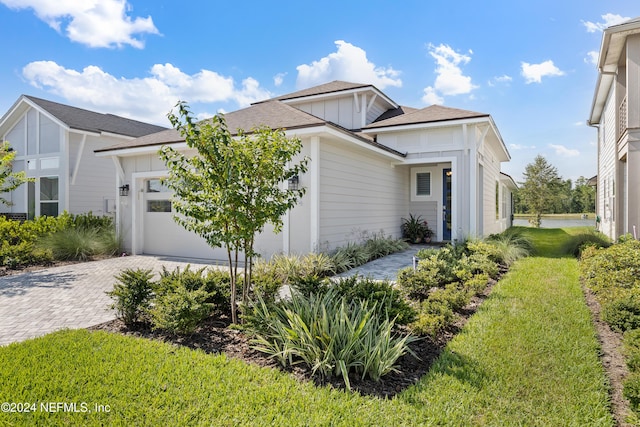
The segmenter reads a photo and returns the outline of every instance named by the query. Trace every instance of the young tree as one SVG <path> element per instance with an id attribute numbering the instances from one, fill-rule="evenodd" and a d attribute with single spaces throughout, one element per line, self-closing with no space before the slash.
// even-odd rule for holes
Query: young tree
<path id="1" fill-rule="evenodd" d="M 13 161 L 17 153 L 12 149 L 7 141 L 3 141 L 0 145 L 0 194 L 10 192 L 14 190 L 24 183 L 30 180 L 26 175 L 24 171 L 18 172 L 13 172 Z M 11 202 L 0 196 L 0 203 L 9 206 Z"/>
<path id="2" fill-rule="evenodd" d="M 287 138 L 284 131 L 258 127 L 248 134 L 239 129 L 235 137 L 231 133 L 223 116 L 215 116 L 209 120 L 196 123 L 186 103 L 181 102 L 177 104 L 179 116 L 172 112 L 168 116 L 172 124 L 184 137 L 188 147 L 196 151 L 195 155 L 181 153 L 169 146 L 164 146 L 159 152 L 169 171 L 169 175 L 165 182 L 174 192 L 174 206 L 179 215 L 173 218 L 185 228 L 203 237 L 211 247 L 226 247 L 231 279 L 231 302 L 232 322 L 237 323 L 236 301 L 240 252 L 244 254 L 245 270 L 242 292 L 243 303 L 246 301 L 251 283 L 252 258 L 256 255 L 254 249 L 254 240 L 257 233 L 261 232 L 266 224 L 272 224 L 277 233 L 283 226 L 282 217 L 306 193 L 304 188 L 293 190 L 281 188 L 288 179 L 307 171 L 308 158 L 294 164 L 293 159 L 301 152 L 302 144 L 298 138 Z"/>
<path id="3" fill-rule="evenodd" d="M 559 203 L 559 199 L 561 194 L 560 190 L 563 183 L 556 168 L 547 162 L 543 156 L 537 155 L 533 162 L 527 165 L 523 174 L 525 181 L 521 183 L 520 196 L 522 201 L 527 207 L 527 212 L 534 215 L 529 221 L 533 226 L 540 227 L 541 219 L 542 214 L 548 212 Z"/>
<path id="4" fill-rule="evenodd" d="M 580 213 L 591 213 L 595 212 L 595 187 L 588 185 L 588 180 L 582 176 L 576 180 L 572 198 L 573 207 L 573 212 Z"/>

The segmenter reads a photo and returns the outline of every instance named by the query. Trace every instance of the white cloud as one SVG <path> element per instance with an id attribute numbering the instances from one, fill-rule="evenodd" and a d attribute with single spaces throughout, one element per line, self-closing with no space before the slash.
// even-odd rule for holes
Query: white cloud
<path id="1" fill-rule="evenodd" d="M 97 66 L 89 66 L 80 71 L 65 68 L 52 61 L 38 61 L 27 64 L 23 70 L 23 76 L 33 86 L 47 90 L 66 99 L 73 105 L 120 115 L 154 123 L 167 124 L 166 115 L 178 100 L 196 103 L 235 102 L 241 108 L 254 102 L 268 98 L 272 95 L 266 90 L 260 87 L 259 82 L 252 78 L 243 80 L 240 88 L 236 87 L 233 77 L 225 77 L 213 71 L 204 70 L 192 75 L 187 74 L 171 64 L 156 64 L 151 68 L 149 77 L 128 79 L 116 77 L 105 72 Z"/>
<path id="2" fill-rule="evenodd" d="M 507 75 L 503 75 L 501 76 L 497 76 L 491 79 L 488 83 L 489 86 L 494 86 L 498 84 L 506 84 L 506 85 L 510 84 L 512 80 L 513 80 L 511 76 Z"/>
<path id="3" fill-rule="evenodd" d="M 580 155 L 580 154 L 579 150 L 574 149 L 570 149 L 562 145 L 549 144 L 549 146 L 555 150 L 555 154 L 559 156 L 566 157 L 576 157 Z"/>
<path id="4" fill-rule="evenodd" d="M 302 64 L 297 67 L 298 74 L 296 84 L 297 88 L 305 88 L 335 80 L 343 80 L 352 82 L 373 84 L 381 90 L 389 86 L 402 87 L 402 81 L 398 77 L 400 73 L 391 67 L 379 67 L 368 60 L 365 50 L 339 39 L 335 43 L 338 51 L 309 64 Z"/>
<path id="5" fill-rule="evenodd" d="M 277 87 L 281 86 L 284 80 L 284 78 L 288 73 L 284 72 L 286 73 L 279 73 L 277 74 L 273 77 L 274 85 Z"/>
<path id="6" fill-rule="evenodd" d="M 63 27 L 66 27 L 64 32 L 70 40 L 95 48 L 118 47 L 125 45 L 130 45 L 136 48 L 144 48 L 144 42 L 138 36 L 142 34 L 160 34 L 151 17 L 142 18 L 138 17 L 134 19 L 127 14 L 132 10 L 130 6 L 126 0 L 0 0 L 0 2 L 10 8 L 18 10 L 31 8 L 37 17 L 59 32 L 63 32 Z"/>
<path id="7" fill-rule="evenodd" d="M 588 21 L 581 21 L 586 28 L 587 32 L 593 33 L 594 32 L 600 32 L 607 28 L 611 26 L 620 24 L 631 19 L 630 17 L 622 17 L 621 15 L 611 14 L 613 13 L 609 13 L 600 16 L 604 21 L 596 23 Z"/>
<path id="8" fill-rule="evenodd" d="M 512 150 L 525 150 L 534 149 L 537 147 L 534 145 L 529 146 L 518 144 L 509 144 L 509 148 Z"/>
<path id="9" fill-rule="evenodd" d="M 532 64 L 524 62 L 521 63 L 521 73 L 524 78 L 527 84 L 532 83 L 541 83 L 542 77 L 553 76 L 562 76 L 566 74 L 554 65 L 553 61 L 548 60 L 538 64 Z"/>
<path id="10" fill-rule="evenodd" d="M 469 55 L 461 54 L 457 52 L 448 45 L 441 44 L 438 46 L 428 44 L 429 53 L 435 60 L 437 65 L 435 71 L 437 76 L 433 86 L 429 86 L 424 89 L 423 103 L 431 104 L 436 103 L 443 104 L 443 96 L 450 96 L 467 94 L 478 87 L 472 84 L 471 77 L 464 75 L 460 66 L 467 64 L 471 59 L 472 51 L 468 51 Z"/>
<path id="11" fill-rule="evenodd" d="M 587 57 L 585 58 L 585 62 L 588 63 L 595 65 L 597 65 L 599 57 L 599 52 L 597 51 L 590 51 L 587 53 Z"/>
<path id="12" fill-rule="evenodd" d="M 438 95 L 437 91 L 432 87 L 428 87 L 424 89 L 424 94 L 422 98 L 422 100 L 425 104 L 430 105 L 431 105 L 435 104 L 440 105 L 444 104 L 444 99 L 442 96 Z"/>

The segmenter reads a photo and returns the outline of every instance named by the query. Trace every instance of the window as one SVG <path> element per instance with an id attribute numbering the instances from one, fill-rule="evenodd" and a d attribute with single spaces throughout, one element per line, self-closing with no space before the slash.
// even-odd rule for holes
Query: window
<path id="1" fill-rule="evenodd" d="M 502 197 L 502 217 L 503 219 L 507 218 L 507 191 L 506 187 L 503 186 Z"/>
<path id="2" fill-rule="evenodd" d="M 171 190 L 166 186 L 162 184 L 160 179 L 152 179 L 147 181 L 146 182 L 146 186 L 145 191 L 148 193 L 157 193 L 170 192 Z"/>
<path id="3" fill-rule="evenodd" d="M 27 183 L 28 187 L 28 219 L 32 221 L 35 217 L 36 195 L 35 186 L 35 182 L 31 181 Z"/>
<path id="4" fill-rule="evenodd" d="M 495 216 L 496 220 L 500 219 L 499 212 L 500 203 L 499 192 L 499 182 L 496 181 L 495 188 Z"/>
<path id="5" fill-rule="evenodd" d="M 171 200 L 147 200 L 147 212 L 157 213 L 158 212 L 171 212 Z"/>
<path id="6" fill-rule="evenodd" d="M 416 173 L 416 196 L 431 196 L 431 172 L 422 172 L 420 173 Z"/>
<path id="7" fill-rule="evenodd" d="M 40 180 L 40 215 L 54 216 L 58 216 L 58 177 L 42 177 Z"/>
<path id="8" fill-rule="evenodd" d="M 42 158 L 40 161 L 40 168 L 43 169 L 57 169 L 59 166 L 59 158 L 55 157 L 51 158 Z"/>

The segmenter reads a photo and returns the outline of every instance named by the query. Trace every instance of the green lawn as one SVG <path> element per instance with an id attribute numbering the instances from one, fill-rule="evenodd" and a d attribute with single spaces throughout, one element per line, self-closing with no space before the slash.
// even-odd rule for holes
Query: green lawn
<path id="1" fill-rule="evenodd" d="M 556 249 L 573 230 L 530 230 L 530 234 L 537 242 L 538 256 L 522 260 L 494 287 L 493 292 L 424 378 L 416 385 L 391 400 L 383 400 L 299 383 L 288 375 L 218 356 L 140 339 L 97 332 L 65 331 L 0 348 L 0 402 L 36 402 L 38 406 L 35 413 L 0 413 L 0 425 L 366 425 L 395 426 L 399 425 L 592 426 L 612 426 L 605 375 L 598 357 L 599 348 L 579 284 L 577 262 L 570 258 L 562 258 Z M 40 402 L 76 402 L 79 411 L 83 401 L 92 412 L 44 412 Z M 108 406 L 109 412 L 94 412 L 96 405 Z"/>

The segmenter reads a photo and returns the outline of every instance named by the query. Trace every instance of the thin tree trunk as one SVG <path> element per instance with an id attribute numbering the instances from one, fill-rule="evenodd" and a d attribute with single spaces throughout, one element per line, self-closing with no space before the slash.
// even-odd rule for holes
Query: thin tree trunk
<path id="1" fill-rule="evenodd" d="M 235 289 L 236 287 L 234 273 L 232 260 L 231 249 L 227 246 L 227 252 L 229 264 L 229 268 L 231 295 L 230 299 L 231 301 L 231 313 L 232 323 L 236 323 L 237 320 L 235 307 L 236 303 L 235 298 Z"/>

